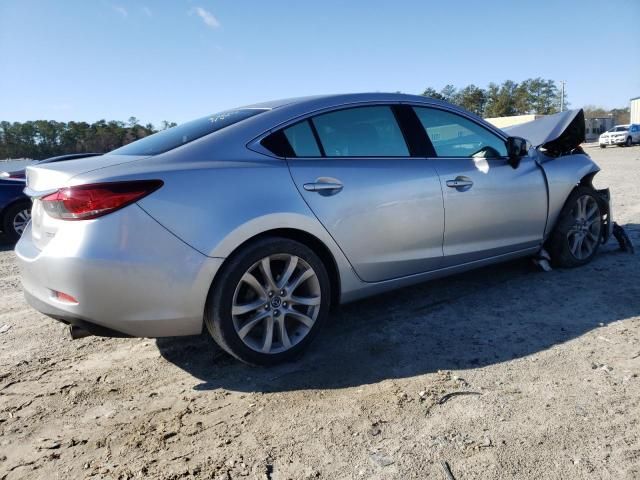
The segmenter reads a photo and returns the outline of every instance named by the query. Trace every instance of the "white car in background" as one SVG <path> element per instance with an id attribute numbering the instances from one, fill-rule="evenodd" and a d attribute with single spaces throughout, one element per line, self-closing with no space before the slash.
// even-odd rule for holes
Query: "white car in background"
<path id="1" fill-rule="evenodd" d="M 609 145 L 631 146 L 634 143 L 640 143 L 640 125 L 636 124 L 630 124 L 626 125 L 618 125 L 599 136 L 599 144 L 602 149 Z"/>

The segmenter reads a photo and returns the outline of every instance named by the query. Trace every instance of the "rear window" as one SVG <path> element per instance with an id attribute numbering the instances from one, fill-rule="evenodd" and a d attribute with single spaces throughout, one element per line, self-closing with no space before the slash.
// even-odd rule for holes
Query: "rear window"
<path id="1" fill-rule="evenodd" d="M 182 124 L 177 126 L 157 133 L 136 141 L 110 152 L 117 155 L 157 155 L 173 149 L 231 125 L 266 111 L 266 109 L 238 109 L 218 113 Z"/>

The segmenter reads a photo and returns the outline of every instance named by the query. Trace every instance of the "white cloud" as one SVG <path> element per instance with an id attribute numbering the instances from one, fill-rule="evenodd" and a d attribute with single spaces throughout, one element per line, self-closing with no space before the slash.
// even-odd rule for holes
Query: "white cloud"
<path id="1" fill-rule="evenodd" d="M 221 25 L 217 18 L 210 12 L 205 9 L 201 7 L 196 7 L 194 10 L 196 14 L 200 17 L 207 26 L 211 28 L 219 28 Z"/>
<path id="2" fill-rule="evenodd" d="M 120 6 L 114 6 L 116 5 L 112 6 L 113 10 L 125 18 L 128 17 L 128 12 L 124 7 Z"/>
<path id="3" fill-rule="evenodd" d="M 150 8 L 146 6 L 143 6 L 142 9 L 143 13 L 149 17 L 153 16 L 153 14 Z"/>

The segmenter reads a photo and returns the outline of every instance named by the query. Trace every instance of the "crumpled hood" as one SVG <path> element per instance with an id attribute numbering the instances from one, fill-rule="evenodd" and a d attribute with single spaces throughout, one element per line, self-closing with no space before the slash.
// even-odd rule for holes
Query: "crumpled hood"
<path id="1" fill-rule="evenodd" d="M 508 135 L 521 137 L 526 139 L 535 147 L 541 147 L 548 151 L 551 155 L 560 155 L 571 151 L 585 141 L 585 126 L 584 113 L 582 109 L 572 110 L 546 116 L 539 119 L 503 129 Z"/>

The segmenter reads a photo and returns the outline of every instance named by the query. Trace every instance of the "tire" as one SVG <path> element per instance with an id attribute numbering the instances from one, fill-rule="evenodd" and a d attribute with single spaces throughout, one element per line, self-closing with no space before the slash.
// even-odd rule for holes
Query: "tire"
<path id="1" fill-rule="evenodd" d="M 552 264 L 557 267 L 571 268 L 584 265 L 590 262 L 596 254 L 601 243 L 603 224 L 600 202 L 593 188 L 578 186 L 569 196 L 560 214 L 555 228 L 548 242 L 547 248 L 551 256 Z"/>
<path id="2" fill-rule="evenodd" d="M 297 358 L 309 345 L 317 335 L 326 320 L 331 302 L 330 280 L 326 269 L 319 257 L 304 244 L 286 238 L 268 237 L 248 245 L 228 259 L 214 282 L 205 311 L 205 324 L 210 334 L 219 346 L 241 361 L 255 365 L 272 365 Z M 270 283 L 265 272 L 265 261 L 272 273 Z"/>
<path id="3" fill-rule="evenodd" d="M 598 145 L 601 146 L 599 147 L 603 149 L 606 148 L 606 145 L 602 144 Z"/>
<path id="4" fill-rule="evenodd" d="M 14 242 L 18 240 L 31 215 L 31 203 L 20 202 L 9 206 L 4 213 L 2 220 L 2 228 L 5 235 L 9 241 Z"/>
<path id="5" fill-rule="evenodd" d="M 625 146 L 627 147 L 631 147 L 632 145 L 632 139 L 633 138 L 629 137 L 626 139 Z"/>

